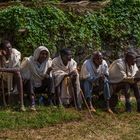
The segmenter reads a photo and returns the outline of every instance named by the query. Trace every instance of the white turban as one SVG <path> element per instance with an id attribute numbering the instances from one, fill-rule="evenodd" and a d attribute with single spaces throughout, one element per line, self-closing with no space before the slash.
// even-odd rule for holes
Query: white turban
<path id="1" fill-rule="evenodd" d="M 35 50 L 33 56 L 35 61 L 36 60 L 38 59 L 41 52 L 42 51 L 47 51 L 48 53 L 48 60 L 50 56 L 50 53 L 48 49 L 44 46 L 40 46 L 36 49 Z"/>

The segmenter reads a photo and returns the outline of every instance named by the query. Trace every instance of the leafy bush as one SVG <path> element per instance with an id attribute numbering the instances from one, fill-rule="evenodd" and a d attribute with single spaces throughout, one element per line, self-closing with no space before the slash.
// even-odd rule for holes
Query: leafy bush
<path id="1" fill-rule="evenodd" d="M 39 3 L 34 1 L 33 5 L 29 7 L 26 7 L 17 2 L 15 6 L 11 6 L 1 10 L 0 13 L 0 37 L 9 39 L 13 42 L 14 46 L 18 48 L 24 55 L 30 55 L 36 47 L 40 45 L 44 45 L 49 48 L 52 53 L 54 53 L 58 50 L 63 47 L 69 47 L 73 49 L 77 61 L 82 62 L 79 59 L 80 55 L 82 60 L 94 50 L 96 49 L 113 50 L 115 58 L 117 53 L 130 45 L 135 45 L 133 46 L 139 47 L 140 41 L 140 25 L 139 27 L 140 19 L 140 0 L 112 0 L 110 4 L 104 9 L 97 11 L 90 12 L 86 12 L 83 14 L 78 14 L 73 12 L 67 11 L 61 8 L 58 8 L 52 4 L 43 5 Z"/>

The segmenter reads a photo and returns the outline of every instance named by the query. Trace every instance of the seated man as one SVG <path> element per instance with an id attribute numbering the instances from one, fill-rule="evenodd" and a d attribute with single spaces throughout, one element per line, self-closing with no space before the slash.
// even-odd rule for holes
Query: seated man
<path id="1" fill-rule="evenodd" d="M 35 93 L 40 93 L 45 92 L 47 91 L 49 99 L 52 93 L 52 78 L 50 73 L 51 69 L 52 60 L 51 60 L 49 51 L 46 47 L 42 46 L 39 46 L 34 52 L 33 56 L 29 56 L 31 57 L 25 59 L 21 64 L 21 72 L 23 80 L 24 86 L 29 93 L 31 101 L 31 110 L 35 111 L 36 110 L 35 105 Z"/>
<path id="2" fill-rule="evenodd" d="M 113 96 L 111 97 L 116 96 L 117 98 L 117 95 L 116 94 L 121 90 L 123 93 L 125 97 L 125 102 L 126 112 L 131 112 L 131 108 L 130 97 L 129 89 L 132 89 L 134 93 L 135 97 L 137 101 L 137 111 L 140 112 L 140 94 L 137 83 L 139 81 L 139 77 L 140 75 L 136 75 L 136 74 L 138 71 L 138 67 L 137 67 L 135 62 L 136 60 L 136 54 L 133 52 L 127 52 L 125 55 L 125 57 L 120 59 L 115 60 L 111 65 L 109 69 L 109 76 L 113 91 Z M 113 98 L 111 98 L 111 102 L 114 103 Z M 114 108 L 116 105 L 117 104 L 114 104 Z"/>
<path id="3" fill-rule="evenodd" d="M 77 64 L 72 58 L 72 53 L 69 48 L 65 48 L 61 50 L 60 51 L 60 55 L 57 57 L 53 59 L 52 64 L 52 73 L 54 77 L 55 90 L 56 89 L 57 89 L 57 93 L 60 105 L 61 104 L 66 105 L 70 105 L 72 102 L 73 101 L 75 105 L 75 107 L 79 109 L 81 108 L 80 103 L 81 98 L 80 94 L 81 88 L 80 90 L 79 75 L 77 69 Z"/>
<path id="4" fill-rule="evenodd" d="M 94 112 L 96 111 L 93 106 L 92 103 L 92 95 L 97 92 L 103 91 L 104 98 L 106 103 L 106 108 L 108 112 L 112 113 L 112 112 L 109 105 L 110 93 L 110 91 L 108 81 L 108 74 L 109 76 L 108 70 L 108 66 L 105 60 L 103 60 L 102 55 L 100 52 L 97 51 L 93 53 L 92 57 L 84 62 L 81 69 L 80 77 L 83 83 L 83 88 L 86 99 L 90 109 Z"/>
<path id="5" fill-rule="evenodd" d="M 9 95 L 11 91 L 15 90 L 15 84 L 17 87 L 17 89 L 20 95 L 21 107 L 21 111 L 25 111 L 23 100 L 23 89 L 22 80 L 21 78 L 19 66 L 20 66 L 21 53 L 14 48 L 12 48 L 12 46 L 10 42 L 6 40 L 4 40 L 0 45 L 0 76 L 3 84 L 3 81 L 7 83 L 7 86 L 4 86 L 8 88 L 8 93 Z M 2 88 L 4 88 L 3 86 Z"/>

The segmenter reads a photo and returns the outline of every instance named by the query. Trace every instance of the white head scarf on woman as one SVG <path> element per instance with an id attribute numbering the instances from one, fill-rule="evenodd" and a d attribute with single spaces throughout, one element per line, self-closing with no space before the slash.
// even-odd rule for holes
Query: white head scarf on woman
<path id="1" fill-rule="evenodd" d="M 36 87 L 40 87 L 42 83 L 42 80 L 46 77 L 48 76 L 47 73 L 48 68 L 51 67 L 52 61 L 50 57 L 50 53 L 48 49 L 44 46 L 41 46 L 37 48 L 34 52 L 33 56 L 31 56 L 22 62 L 21 67 L 21 71 L 23 78 L 24 79 L 28 80 L 29 79 L 33 82 L 33 86 Z M 41 64 L 37 61 L 40 55 L 40 54 L 42 51 L 46 51 L 48 52 L 48 56 L 45 61 L 44 60 Z"/>

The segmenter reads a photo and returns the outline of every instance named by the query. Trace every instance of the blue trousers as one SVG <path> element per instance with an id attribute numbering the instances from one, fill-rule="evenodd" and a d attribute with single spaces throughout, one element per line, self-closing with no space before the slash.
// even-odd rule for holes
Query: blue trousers
<path id="1" fill-rule="evenodd" d="M 109 100 L 111 96 L 110 93 L 109 82 L 107 78 L 105 78 L 105 79 L 101 81 L 97 78 L 96 79 L 94 78 L 88 78 L 84 80 L 82 84 L 83 84 L 84 94 L 85 92 L 85 96 L 86 100 L 87 98 L 91 99 L 93 94 L 98 93 L 102 91 L 103 91 L 103 93 L 105 100 Z"/>

